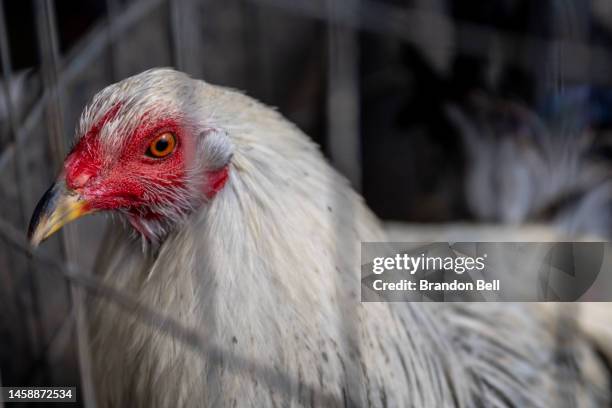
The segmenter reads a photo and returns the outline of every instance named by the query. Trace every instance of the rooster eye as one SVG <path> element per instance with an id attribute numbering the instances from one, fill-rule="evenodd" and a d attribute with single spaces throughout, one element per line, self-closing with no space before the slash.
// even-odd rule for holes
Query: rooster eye
<path id="1" fill-rule="evenodd" d="M 165 132 L 155 138 L 150 144 L 145 155 L 156 158 L 161 158 L 165 157 L 174 151 L 176 143 L 175 136 L 171 133 Z"/>

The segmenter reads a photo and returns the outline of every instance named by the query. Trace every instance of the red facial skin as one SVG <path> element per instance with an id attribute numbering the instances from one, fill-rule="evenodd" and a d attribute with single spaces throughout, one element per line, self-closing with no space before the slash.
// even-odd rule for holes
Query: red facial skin
<path id="1" fill-rule="evenodd" d="M 206 196 L 210 199 L 214 197 L 223 187 L 227 181 L 228 177 L 228 167 L 226 166 L 221 169 L 213 172 L 210 172 L 208 176 L 208 183 L 206 183 L 207 188 L 205 191 Z"/>
<path id="2" fill-rule="evenodd" d="M 139 127 L 128 138 L 129 142 L 121 151 L 119 157 L 106 160 L 102 156 L 103 152 L 100 148 L 99 133 L 103 126 L 116 115 L 121 105 L 117 104 L 106 113 L 78 142 L 65 160 L 64 169 L 67 187 L 79 193 L 88 203 L 89 210 L 125 210 L 135 217 L 140 217 L 142 221 L 159 218 L 152 210 L 158 204 L 171 205 L 175 197 L 167 191 L 177 191 L 185 187 L 186 177 L 185 164 L 194 158 L 191 152 L 195 152 L 194 141 L 181 125 L 178 118 L 172 117 L 156 120 L 147 120 L 146 116 Z M 202 198 L 212 199 L 222 189 L 228 178 L 228 166 L 208 174 L 202 182 Z M 162 158 L 154 158 L 146 155 L 150 143 L 159 135 L 166 132 L 172 133 L 176 139 L 176 146 L 173 152 Z M 135 228 L 140 223 L 136 220 Z"/>
<path id="3" fill-rule="evenodd" d="M 114 118 L 122 105 L 117 103 L 95 124 L 91 128 L 79 141 L 73 148 L 65 160 L 64 165 L 64 169 L 66 176 L 66 183 L 69 188 L 77 190 L 83 187 L 91 177 L 95 175 L 99 172 L 102 162 L 98 140 L 99 132 L 106 123 Z"/>

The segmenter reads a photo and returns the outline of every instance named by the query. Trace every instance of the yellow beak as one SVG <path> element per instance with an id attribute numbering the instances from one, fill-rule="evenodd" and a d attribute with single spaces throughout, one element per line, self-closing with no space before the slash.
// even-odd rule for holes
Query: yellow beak
<path id="1" fill-rule="evenodd" d="M 43 196 L 37 205 L 32 216 L 28 230 L 28 239 L 33 246 L 37 246 L 68 223 L 74 220 L 92 212 L 87 201 L 82 199 L 77 193 L 67 188 L 64 182 L 58 182 L 53 185 Z"/>

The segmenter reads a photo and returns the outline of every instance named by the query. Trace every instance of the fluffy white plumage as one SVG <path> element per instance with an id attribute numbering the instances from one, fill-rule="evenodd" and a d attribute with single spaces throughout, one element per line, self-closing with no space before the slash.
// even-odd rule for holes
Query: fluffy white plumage
<path id="1" fill-rule="evenodd" d="M 200 169 L 229 161 L 229 181 L 211 201 L 187 203 L 193 210 L 165 225 L 158 250 L 143 251 L 127 231 L 114 231 L 97 265 L 105 282 L 133 294 L 139 301 L 199 331 L 225 354 L 208 359 L 173 338 L 164 335 L 111 304 L 100 301 L 91 306 L 91 331 L 98 399 L 101 406 L 159 407 L 242 406 L 509 407 L 603 406 L 610 403 L 608 374 L 588 337 L 577 327 L 559 350 L 553 318 L 536 305 L 500 304 L 416 304 L 360 303 L 360 241 L 385 241 L 381 226 L 347 182 L 327 164 L 315 144 L 277 112 L 238 92 L 204 83 L 168 69 L 147 71 L 103 90 L 83 115 L 81 130 L 87 128 L 119 98 L 127 101 L 102 138 L 115 145 L 118 129 L 132 128 L 150 103 L 165 104 L 181 113 L 196 130 L 202 130 L 193 175 Z M 273 381 L 285 377 L 289 382 Z"/>

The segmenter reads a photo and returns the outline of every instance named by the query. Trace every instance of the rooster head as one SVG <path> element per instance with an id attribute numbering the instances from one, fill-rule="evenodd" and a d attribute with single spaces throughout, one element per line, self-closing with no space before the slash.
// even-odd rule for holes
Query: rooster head
<path id="1" fill-rule="evenodd" d="M 228 177 L 228 168 L 232 153 L 232 146 L 226 134 L 216 121 L 213 97 L 206 92 L 207 84 L 170 69 L 153 69 L 109 86 L 98 93 L 82 113 L 76 133 L 75 144 L 65 159 L 59 176 L 37 205 L 30 223 L 28 234 L 31 244 L 37 245 L 69 222 L 84 215 L 100 211 L 112 211 L 122 213 L 135 229 L 150 241 L 158 241 L 179 222 L 210 200 L 222 189 Z"/>

